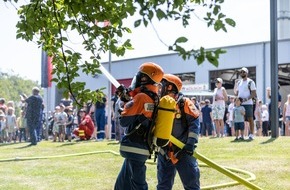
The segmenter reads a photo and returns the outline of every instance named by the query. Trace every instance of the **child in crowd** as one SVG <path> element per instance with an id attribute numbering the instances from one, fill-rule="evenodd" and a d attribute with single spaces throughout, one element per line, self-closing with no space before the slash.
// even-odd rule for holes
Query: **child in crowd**
<path id="1" fill-rule="evenodd" d="M 269 116 L 268 107 L 266 105 L 262 105 L 262 135 L 264 136 L 268 136 L 269 120 Z"/>
<path id="2" fill-rule="evenodd" d="M 244 140 L 244 136 L 245 120 L 244 116 L 245 114 L 245 109 L 242 105 L 241 107 L 242 99 L 243 98 L 237 98 L 239 97 L 235 98 L 235 106 L 233 110 L 233 118 L 235 130 L 235 134 L 236 136 L 235 141 L 239 140 Z M 241 137 L 239 139 L 239 135 L 240 133 Z"/>
<path id="3" fill-rule="evenodd" d="M 6 117 L 6 125 L 8 132 L 8 140 L 6 141 L 11 142 L 13 139 L 14 141 L 15 144 L 16 142 L 16 141 L 18 133 L 18 129 L 16 121 L 16 117 L 14 113 L 14 108 L 12 107 L 8 107 L 8 109 Z"/>
<path id="4" fill-rule="evenodd" d="M 71 133 L 72 133 L 73 124 L 74 120 L 73 111 L 71 108 L 69 108 L 67 114 L 68 112 L 68 120 L 66 124 L 66 133 L 68 141 L 69 142 L 71 142 L 72 137 Z"/>
<path id="5" fill-rule="evenodd" d="M 21 111 L 21 116 L 17 118 L 17 125 L 19 128 L 19 142 L 23 142 L 22 141 L 23 138 L 24 142 L 27 141 L 26 136 L 26 130 L 27 126 L 26 122 L 25 113 L 24 111 Z"/>
<path id="6" fill-rule="evenodd" d="M 63 104 L 60 104 L 60 111 L 58 115 L 58 119 L 59 131 L 59 141 L 64 142 L 65 136 L 65 130 L 68 117 L 67 119 L 67 113 L 64 111 L 65 107 Z"/>
<path id="7" fill-rule="evenodd" d="M 258 101 L 257 102 L 257 103 L 254 114 L 255 114 L 256 132 L 256 136 L 261 136 L 262 134 L 262 105 L 263 105 L 261 100 L 260 100 Z"/>
<path id="8" fill-rule="evenodd" d="M 59 130 L 58 119 L 58 115 L 60 112 L 60 108 L 61 107 L 57 106 L 55 107 L 55 111 L 53 115 L 54 122 L 53 123 L 53 133 L 54 137 L 53 142 L 56 142 L 57 138 L 58 138 L 60 142 L 59 135 Z"/>
<path id="9" fill-rule="evenodd" d="M 228 107 L 228 123 L 231 130 L 231 135 L 234 136 L 235 136 L 235 131 L 233 119 L 233 109 L 235 106 L 235 98 L 234 96 L 230 96 L 230 103 Z"/>
<path id="10" fill-rule="evenodd" d="M 5 138 L 7 138 L 5 134 L 6 132 L 6 124 L 5 115 L 3 111 L 1 109 L 0 111 L 0 143 L 1 143 L 5 142 L 4 143 L 8 140 Z"/>

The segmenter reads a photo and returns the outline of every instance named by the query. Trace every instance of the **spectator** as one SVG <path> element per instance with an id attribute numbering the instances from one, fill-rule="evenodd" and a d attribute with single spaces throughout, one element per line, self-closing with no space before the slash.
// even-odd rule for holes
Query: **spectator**
<path id="1" fill-rule="evenodd" d="M 205 100 L 205 105 L 201 110 L 203 122 L 202 133 L 203 136 L 209 136 L 213 135 L 214 137 L 213 130 L 213 126 L 212 122 L 213 124 L 212 115 L 212 108 L 208 105 L 210 105 L 210 100 L 208 99 Z"/>
<path id="2" fill-rule="evenodd" d="M 235 98 L 234 96 L 230 96 L 230 103 L 228 107 L 228 123 L 231 131 L 231 135 L 234 136 L 235 136 L 235 131 L 233 119 L 233 109 L 235 105 Z"/>
<path id="3" fill-rule="evenodd" d="M 216 133 L 217 137 L 223 137 L 224 135 L 224 123 L 225 107 L 225 103 L 228 99 L 228 96 L 226 90 L 222 85 L 223 81 L 221 78 L 217 78 L 216 81 L 216 87 L 214 90 L 213 100 L 212 109 L 212 113 L 216 129 Z"/>
<path id="4" fill-rule="evenodd" d="M 268 109 L 266 105 L 262 105 L 262 132 L 263 136 L 268 136 L 269 120 L 269 116 Z"/>
<path id="5" fill-rule="evenodd" d="M 242 99 L 243 98 L 236 98 L 235 101 L 235 106 L 233 110 L 233 117 L 235 130 L 235 134 L 236 136 L 235 141 L 242 140 L 244 140 L 244 128 L 245 123 L 244 121 L 245 109 L 242 105 L 241 107 Z M 240 133 L 240 138 L 239 136 Z"/>
<path id="6" fill-rule="evenodd" d="M 263 113 L 262 106 L 262 102 L 260 99 L 258 102 L 257 100 L 257 104 L 255 110 L 255 116 L 256 130 L 256 134 L 257 136 L 261 136 L 262 134 L 262 111 Z"/>
<path id="7" fill-rule="evenodd" d="M 197 109 L 200 110 L 200 108 L 199 104 L 196 99 L 196 97 L 192 97 L 191 100 Z"/>
<path id="8" fill-rule="evenodd" d="M 59 126 L 59 118 L 58 116 L 60 112 L 60 106 L 56 106 L 55 109 L 53 116 L 53 133 L 54 139 L 53 137 L 53 142 L 56 142 L 57 138 L 60 142 L 59 129 L 60 131 Z"/>
<path id="9" fill-rule="evenodd" d="M 235 93 L 238 97 L 243 99 L 242 104 L 243 105 L 246 111 L 245 117 L 245 121 L 249 122 L 250 129 L 249 134 L 248 136 L 250 140 L 253 140 L 254 138 L 254 116 L 253 99 L 256 98 L 256 87 L 255 83 L 252 79 L 248 78 L 248 69 L 244 67 L 240 70 L 240 75 L 242 78 L 241 80 L 237 79 L 235 82 L 234 91 Z"/>
<path id="10" fill-rule="evenodd" d="M 270 99 L 268 106 L 269 120 L 269 126 L 271 129 L 271 88 L 269 87 L 267 87 L 267 98 Z M 278 93 L 277 91 L 278 95 L 278 117 L 279 119 L 282 114 L 281 111 L 281 108 L 282 110 L 281 105 L 282 97 L 279 91 L 280 89 L 280 84 L 278 84 Z M 282 129 L 282 124 L 283 123 L 279 121 L 279 128 L 282 130 L 280 131 L 284 131 L 282 132 L 286 131 Z"/>
<path id="11" fill-rule="evenodd" d="M 24 142 L 26 142 L 27 141 L 26 134 L 27 122 L 26 124 L 25 112 L 23 111 L 21 111 L 20 117 L 17 118 L 17 125 L 19 129 L 19 142 L 21 143 L 23 138 Z"/>
<path id="12" fill-rule="evenodd" d="M 202 138 L 203 134 L 202 135 L 203 128 L 203 119 L 201 110 L 205 105 L 205 101 L 201 100 L 203 101 L 200 101 L 199 107 L 200 109 L 199 110 L 200 114 L 199 118 L 200 124 L 200 132 L 199 133 Z"/>
<path id="13" fill-rule="evenodd" d="M 6 126 L 8 130 L 8 140 L 6 141 L 11 142 L 12 142 L 13 139 L 14 143 L 16 143 L 17 136 L 18 132 L 17 133 L 18 129 L 17 126 L 16 117 L 14 113 L 14 108 L 12 107 L 8 107 L 8 109 L 6 117 Z"/>
<path id="14" fill-rule="evenodd" d="M 59 128 L 59 141 L 64 142 L 65 136 L 65 131 L 66 125 L 68 118 L 67 113 L 63 110 L 65 110 L 65 106 L 62 104 L 60 104 L 60 113 L 59 111 L 57 118 L 58 116 L 58 120 L 57 120 Z"/>
<path id="15" fill-rule="evenodd" d="M 6 121 L 5 117 L 6 117 L 3 111 L 4 110 L 0 110 L 0 142 L 2 143 L 6 143 L 7 141 L 8 136 L 7 134 Z"/>
<path id="16" fill-rule="evenodd" d="M 62 103 L 65 107 L 64 111 L 67 113 L 69 109 L 72 109 L 73 107 L 73 101 L 70 96 L 70 93 L 67 93 L 69 94 L 65 97 L 61 99 L 60 104 L 61 105 Z"/>
<path id="17" fill-rule="evenodd" d="M 6 116 L 7 113 L 7 105 L 5 103 L 5 99 L 4 98 L 0 98 L 0 108 Z"/>
<path id="18" fill-rule="evenodd" d="M 287 100 L 284 105 L 283 110 L 283 121 L 285 124 L 285 136 L 290 136 L 290 94 L 287 95 Z"/>
<path id="19" fill-rule="evenodd" d="M 80 140 L 90 140 L 95 128 L 94 124 L 91 117 L 90 118 L 90 114 L 87 114 L 85 109 L 80 109 L 79 112 L 81 119 L 81 121 L 78 127 L 73 132 L 73 134 L 80 138 L 78 139 Z"/>
<path id="20" fill-rule="evenodd" d="M 34 87 L 32 90 L 32 94 L 30 97 L 26 98 L 25 96 L 21 96 L 23 101 L 25 101 L 27 104 L 26 116 L 28 128 L 29 128 L 31 145 L 37 145 L 37 137 L 36 130 L 39 125 L 40 125 L 41 121 L 42 112 L 43 100 L 41 96 L 39 94 L 40 91 L 38 87 Z"/>
<path id="21" fill-rule="evenodd" d="M 95 119 L 97 131 L 96 129 L 96 139 L 97 141 L 101 141 L 105 139 L 105 134 L 106 116 L 106 110 L 107 98 L 103 95 L 101 91 L 97 89 L 96 91 L 97 93 L 97 100 L 95 104 L 91 106 L 93 107 L 92 108 L 90 112 L 94 112 Z"/>
<path id="22" fill-rule="evenodd" d="M 71 133 L 72 133 L 74 118 L 73 113 L 73 111 L 70 107 L 67 112 L 68 116 L 67 122 L 66 125 L 66 131 L 65 133 L 67 137 L 69 143 L 70 142 L 71 142 L 72 137 Z"/>
<path id="23" fill-rule="evenodd" d="M 224 132 L 225 132 L 224 136 L 232 136 L 231 129 L 229 125 L 228 118 L 229 115 L 228 112 L 229 114 L 228 109 L 228 105 L 226 105 L 225 110 L 224 119 L 223 117 L 224 127 Z"/>

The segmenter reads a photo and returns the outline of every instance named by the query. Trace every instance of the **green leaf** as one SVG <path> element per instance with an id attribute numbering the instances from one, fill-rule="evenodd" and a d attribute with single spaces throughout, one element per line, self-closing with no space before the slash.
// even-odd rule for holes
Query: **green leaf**
<path id="1" fill-rule="evenodd" d="M 185 43 L 189 40 L 185 37 L 180 37 L 174 42 L 177 43 Z"/>
<path id="2" fill-rule="evenodd" d="M 141 19 L 137 20 L 134 22 L 134 27 L 139 27 L 141 23 Z"/>
<path id="3" fill-rule="evenodd" d="M 236 22 L 232 19 L 230 18 L 226 18 L 225 21 L 227 24 L 233 27 L 237 26 L 236 25 Z"/>
<path id="4" fill-rule="evenodd" d="M 167 18 L 165 13 L 160 9 L 157 9 L 156 14 L 157 12 L 156 16 L 157 15 L 158 20 L 160 20 L 164 18 Z"/>

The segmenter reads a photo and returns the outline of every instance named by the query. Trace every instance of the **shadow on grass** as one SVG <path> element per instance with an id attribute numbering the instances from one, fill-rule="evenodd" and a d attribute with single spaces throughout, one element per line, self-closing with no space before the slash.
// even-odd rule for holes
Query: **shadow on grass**
<path id="1" fill-rule="evenodd" d="M 68 143 L 63 143 L 57 147 L 62 147 L 74 145 L 77 143 L 71 142 L 66 142 Z"/>
<path id="2" fill-rule="evenodd" d="M 262 144 L 266 144 L 271 143 L 277 139 L 275 138 L 272 138 L 268 139 L 268 140 L 261 143 Z"/>
<path id="3" fill-rule="evenodd" d="M 113 142 L 110 142 L 106 144 L 108 145 L 117 145 L 121 144 L 117 141 Z"/>
<path id="4" fill-rule="evenodd" d="M 232 143 L 246 143 L 251 142 L 254 140 L 248 139 L 241 139 L 235 140 L 235 139 L 230 142 Z"/>
<path id="5" fill-rule="evenodd" d="M 27 145 L 19 147 L 14 148 L 16 149 L 23 149 L 33 147 L 38 145 L 27 144 Z"/>

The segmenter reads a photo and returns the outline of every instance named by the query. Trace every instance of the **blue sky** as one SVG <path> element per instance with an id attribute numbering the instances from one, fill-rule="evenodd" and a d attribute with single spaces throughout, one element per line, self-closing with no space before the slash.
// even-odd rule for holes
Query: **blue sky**
<path id="1" fill-rule="evenodd" d="M 269 0 L 226 0 L 222 7 L 222 11 L 229 17 L 234 19 L 237 23 L 236 28 L 229 28 L 228 33 L 220 32 L 216 32 L 212 29 L 207 28 L 205 24 L 198 19 L 191 20 L 191 26 L 184 29 L 177 24 L 172 22 L 155 22 L 153 23 L 161 39 L 167 44 L 171 44 L 178 36 L 185 36 L 189 38 L 189 46 L 197 48 L 201 46 L 208 48 L 215 47 L 219 47 L 263 41 L 269 41 L 270 37 L 270 31 Z M 16 74 L 29 79 L 40 81 L 41 75 L 40 70 L 41 52 L 35 43 L 22 40 L 16 40 L 16 25 L 18 18 L 15 8 L 9 4 L 0 1 L 0 21 L 1 25 L 0 46 L 1 57 L 0 66 L 1 71 L 12 71 Z M 128 52 L 124 57 L 120 58 L 113 57 L 113 60 L 116 59 L 130 58 L 168 53 L 167 47 L 162 44 L 151 26 L 134 29 L 132 23 L 128 22 L 128 26 L 132 28 L 134 32 L 127 38 L 131 38 L 135 50 Z M 103 61 L 107 61 L 106 54 Z"/>

